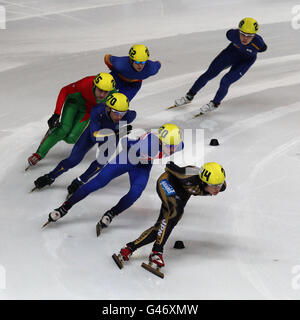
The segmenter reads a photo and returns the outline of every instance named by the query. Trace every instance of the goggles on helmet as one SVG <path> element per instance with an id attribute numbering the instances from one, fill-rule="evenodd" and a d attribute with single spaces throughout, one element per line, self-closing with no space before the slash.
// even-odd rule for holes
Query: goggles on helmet
<path id="1" fill-rule="evenodd" d="M 133 60 L 134 63 L 139 65 L 140 64 L 144 65 L 145 63 L 146 65 L 146 61 L 137 61 Z"/>
<path id="2" fill-rule="evenodd" d="M 127 112 L 128 111 L 118 111 L 111 108 L 111 110 L 114 114 L 119 115 L 123 117 Z"/>
<path id="3" fill-rule="evenodd" d="M 208 186 L 213 188 L 217 189 L 222 187 L 224 183 L 218 184 L 213 184 L 215 185 L 206 183 Z"/>
<path id="4" fill-rule="evenodd" d="M 253 34 L 245 33 L 240 30 L 239 29 L 240 34 L 241 34 L 246 37 L 254 37 L 255 34 Z"/>

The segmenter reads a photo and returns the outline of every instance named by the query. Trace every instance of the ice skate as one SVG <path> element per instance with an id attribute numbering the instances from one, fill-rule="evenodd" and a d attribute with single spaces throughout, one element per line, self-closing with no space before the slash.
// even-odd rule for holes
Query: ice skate
<path id="1" fill-rule="evenodd" d="M 111 222 L 114 217 L 115 216 L 111 210 L 110 210 L 105 213 L 97 224 L 96 227 L 96 233 L 98 238 L 103 228 L 107 228 Z"/>
<path id="2" fill-rule="evenodd" d="M 181 106 L 191 103 L 191 100 L 192 102 L 194 96 L 188 93 L 186 95 L 180 98 L 175 100 L 174 105 L 169 107 L 168 109 L 170 109 Z"/>
<path id="3" fill-rule="evenodd" d="M 162 267 L 164 267 L 165 266 L 163 258 L 161 252 L 153 251 L 152 252 L 149 257 L 149 261 L 148 264 L 142 263 L 142 265 L 141 266 L 148 271 L 156 275 L 161 278 L 164 278 L 164 274 L 160 271 Z"/>
<path id="4" fill-rule="evenodd" d="M 67 187 L 68 193 L 66 200 L 70 198 L 77 190 L 80 186 L 84 184 L 79 178 L 77 178 L 73 180 L 71 184 Z"/>
<path id="5" fill-rule="evenodd" d="M 36 189 L 40 189 L 46 186 L 47 185 L 51 186 L 50 185 L 56 180 L 51 178 L 50 178 L 49 174 L 45 174 L 45 175 L 40 177 L 36 180 L 34 181 L 35 187 L 30 191 L 34 191 Z"/>
<path id="6" fill-rule="evenodd" d="M 28 158 L 28 165 L 25 169 L 26 172 L 31 166 L 35 166 L 41 159 L 40 155 L 38 153 L 34 153 L 33 155 Z M 49 128 L 44 136 L 41 141 L 37 150 L 39 149 L 39 148 L 43 143 L 46 139 L 51 133 L 53 129 L 51 129 Z"/>
<path id="7" fill-rule="evenodd" d="M 62 206 L 54 210 L 49 214 L 48 219 L 48 221 L 41 227 L 43 228 L 49 224 L 51 222 L 55 222 L 61 218 L 65 215 L 67 214 L 67 210 Z"/>
<path id="8" fill-rule="evenodd" d="M 120 269 L 122 269 L 124 265 L 123 264 L 124 261 L 129 261 L 130 256 L 132 255 L 132 251 L 130 247 L 127 245 L 121 249 L 119 254 L 118 255 L 114 254 L 112 256 L 113 259 Z"/>
<path id="9" fill-rule="evenodd" d="M 31 166 L 35 166 L 41 159 L 40 155 L 37 153 L 35 153 L 31 155 L 28 159 L 28 165 L 25 169 L 26 172 Z"/>
<path id="10" fill-rule="evenodd" d="M 200 106 L 199 114 L 198 114 L 193 117 L 197 117 L 201 115 L 205 114 L 214 110 L 217 108 L 218 108 L 219 104 L 216 104 L 212 101 L 210 101 L 210 102 L 206 104 L 201 107 Z"/>

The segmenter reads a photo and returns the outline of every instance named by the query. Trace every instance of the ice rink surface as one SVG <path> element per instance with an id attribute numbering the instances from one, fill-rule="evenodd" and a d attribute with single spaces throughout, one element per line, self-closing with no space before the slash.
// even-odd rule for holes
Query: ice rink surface
<path id="1" fill-rule="evenodd" d="M 0 1 L 6 10 L 6 30 L 0 30 L 0 94 L 1 98 L 0 129 L 0 213 L 0 280 L 0 299 L 300 299 L 300 221 L 298 180 L 300 175 L 300 30 L 292 27 L 294 1 L 255 1 L 146 0 L 26 1 Z M 193 197 L 186 207 L 184 216 L 172 233 L 165 247 L 165 279 L 158 278 L 141 268 L 141 263 L 146 261 L 151 250 L 151 245 L 141 248 L 122 271 L 118 269 L 111 258 L 125 243 L 134 239 L 155 222 L 159 214 L 160 201 L 155 191 L 155 181 L 165 168 L 161 165 L 154 165 L 148 185 L 141 198 L 128 210 L 116 218 L 100 238 L 96 238 L 95 225 L 99 218 L 127 192 L 129 185 L 128 175 L 122 176 L 76 205 L 62 220 L 41 231 L 41 226 L 47 219 L 48 213 L 64 201 L 67 185 L 86 168 L 95 157 L 95 151 L 90 151 L 81 164 L 61 177 L 49 188 L 29 194 L 35 179 L 48 171 L 69 154 L 72 146 L 60 141 L 35 168 L 24 171 L 28 156 L 34 152 L 47 127 L 47 121 L 54 109 L 58 93 L 62 87 L 83 77 L 107 70 L 102 57 L 107 53 L 119 56 L 127 55 L 130 45 L 141 42 L 149 47 L 151 60 L 161 60 L 162 67 L 158 75 L 143 82 L 142 88 L 130 105 L 138 114 L 134 127 L 139 128 L 158 128 L 163 122 L 174 122 L 182 128 L 204 129 L 204 153 L 197 165 L 202 161 L 218 161 L 226 169 L 228 189 L 216 197 Z M 183 95 L 219 52 L 229 44 L 225 34 L 228 29 L 237 27 L 238 21 L 247 16 L 256 18 L 260 25 L 259 33 L 268 45 L 268 50 L 258 55 L 257 62 L 241 80 L 233 84 L 219 109 L 201 118 L 193 119 L 200 106 L 212 99 L 218 87 L 221 75 L 207 84 L 189 106 L 171 110 L 165 110 L 177 98 Z M 186 247 L 183 251 L 172 248 L 175 240 L 183 240 Z M 217 138 L 221 144 L 217 147 L 209 146 L 210 138 Z M 5 290 L 3 283 L 5 273 Z"/>

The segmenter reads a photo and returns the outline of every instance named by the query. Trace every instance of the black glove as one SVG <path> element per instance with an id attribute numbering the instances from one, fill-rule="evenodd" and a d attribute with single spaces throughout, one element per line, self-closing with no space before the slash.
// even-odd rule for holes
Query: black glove
<path id="1" fill-rule="evenodd" d="M 126 135 L 130 133 L 132 129 L 132 126 L 131 125 L 128 125 L 121 127 L 117 133 L 116 131 L 116 136 L 119 138 L 121 138 Z"/>
<path id="2" fill-rule="evenodd" d="M 264 47 L 258 52 L 265 52 L 267 49 L 267 45 L 265 43 Z"/>
<path id="3" fill-rule="evenodd" d="M 53 129 L 56 125 L 57 127 L 57 125 L 59 121 L 60 115 L 56 114 L 54 114 L 49 118 L 48 123 L 49 129 Z"/>

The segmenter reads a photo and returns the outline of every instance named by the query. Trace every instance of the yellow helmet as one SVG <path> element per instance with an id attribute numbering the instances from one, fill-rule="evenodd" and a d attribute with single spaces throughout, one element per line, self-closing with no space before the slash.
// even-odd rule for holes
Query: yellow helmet
<path id="1" fill-rule="evenodd" d="M 143 62 L 148 60 L 150 55 L 148 48 L 145 45 L 137 44 L 131 47 L 129 51 L 129 58 L 135 61 Z"/>
<path id="2" fill-rule="evenodd" d="M 107 98 L 106 105 L 111 108 L 117 111 L 124 112 L 128 110 L 129 108 L 129 102 L 128 98 L 123 94 L 118 92 L 112 94 Z"/>
<path id="3" fill-rule="evenodd" d="M 164 144 L 171 145 L 177 145 L 181 143 L 182 141 L 181 132 L 178 126 L 174 124 L 166 123 L 159 128 L 158 133 L 159 138 Z"/>
<path id="4" fill-rule="evenodd" d="M 249 34 L 256 34 L 259 28 L 259 26 L 256 20 L 252 18 L 248 17 L 243 19 L 239 22 L 239 30 L 244 33 Z"/>
<path id="5" fill-rule="evenodd" d="M 100 90 L 107 91 L 112 91 L 115 87 L 116 82 L 115 81 L 112 75 L 108 73 L 102 72 L 95 77 L 94 81 L 94 85 L 100 89 Z"/>
<path id="6" fill-rule="evenodd" d="M 200 179 L 204 182 L 209 185 L 218 186 L 223 184 L 225 180 L 225 176 L 226 177 L 224 168 L 219 164 L 215 162 L 208 162 L 203 165 L 200 169 L 199 174 Z"/>

